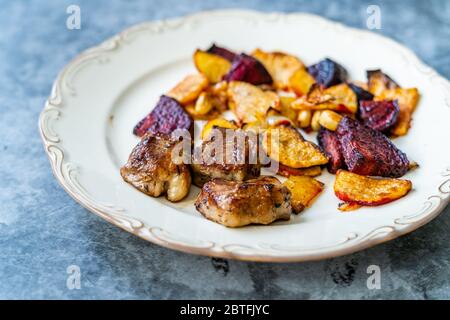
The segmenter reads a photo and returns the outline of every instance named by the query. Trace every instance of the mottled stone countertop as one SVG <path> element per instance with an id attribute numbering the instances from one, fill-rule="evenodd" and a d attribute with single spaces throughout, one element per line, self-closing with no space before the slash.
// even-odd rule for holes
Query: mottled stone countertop
<path id="1" fill-rule="evenodd" d="M 352 299 L 379 298 L 398 299 L 450 298 L 450 207 L 429 224 L 410 234 L 368 250 L 344 257 L 319 262 L 286 264 L 254 263 L 219 260 L 172 251 L 146 242 L 110 224 L 85 210 L 69 197 L 54 179 L 38 133 L 37 120 L 58 71 L 80 51 L 94 45 L 133 24 L 144 21 L 183 15 L 201 10 L 238 7 L 269 11 L 295 12 L 300 11 L 318 14 L 354 27 L 366 28 L 367 6 L 373 3 L 381 7 L 382 29 L 378 31 L 408 45 L 422 60 L 450 79 L 450 1 L 440 1 L 255 1 L 220 0 L 202 1 L 105 1 L 58 1 L 2 1 L 0 13 L 0 151 L 0 299 L 41 298 L 123 299 L 214 298 L 274 298 Z M 66 9 L 72 3 L 81 7 L 82 29 L 69 31 L 66 27 Z M 66 285 L 67 267 L 75 264 L 81 269 L 81 289 L 69 290 Z M 381 267 L 381 290 L 369 290 L 366 285 L 368 265 Z"/>

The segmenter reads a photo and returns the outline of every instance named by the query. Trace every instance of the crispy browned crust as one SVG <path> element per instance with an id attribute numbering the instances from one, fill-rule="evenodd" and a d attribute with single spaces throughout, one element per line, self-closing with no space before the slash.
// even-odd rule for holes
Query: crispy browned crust
<path id="1" fill-rule="evenodd" d="M 188 165 L 182 163 L 177 164 L 172 161 L 171 153 L 177 142 L 173 140 L 167 135 L 154 135 L 148 132 L 136 146 L 132 151 L 126 164 L 120 170 L 121 175 L 125 181 L 129 183 L 137 189 L 142 192 L 153 197 L 157 197 L 167 192 L 167 198 L 171 201 L 178 201 L 183 199 L 189 192 L 191 182 L 191 178 Z"/>
<path id="2" fill-rule="evenodd" d="M 250 224 L 269 224 L 278 219 L 289 220 L 292 211 L 291 202 L 291 192 L 275 178 L 266 176 L 242 182 L 232 181 L 221 179 L 214 179 L 206 183 L 203 187 L 196 201 L 195 205 L 197 210 L 208 219 L 229 227 L 238 227 Z"/>
<path id="3" fill-rule="evenodd" d="M 225 136 L 226 128 L 215 128 L 223 137 L 222 149 L 214 150 L 215 135 L 212 135 L 199 146 L 196 152 L 202 151 L 212 155 L 208 160 L 199 155 L 202 153 L 195 153 L 191 166 L 193 174 L 193 182 L 196 186 L 201 187 L 207 182 L 215 178 L 221 178 L 231 180 L 242 181 L 258 177 L 260 174 L 260 164 L 249 163 L 249 148 L 250 142 L 246 138 L 244 148 L 240 148 L 237 141 L 226 141 Z M 240 133 L 245 134 L 241 130 Z"/>

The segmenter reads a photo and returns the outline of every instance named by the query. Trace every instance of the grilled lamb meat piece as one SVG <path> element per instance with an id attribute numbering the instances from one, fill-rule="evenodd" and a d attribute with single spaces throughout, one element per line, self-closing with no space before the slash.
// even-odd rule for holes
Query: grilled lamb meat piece
<path id="1" fill-rule="evenodd" d="M 388 132 L 396 124 L 399 114 L 400 110 L 397 101 L 383 100 L 385 101 L 361 101 L 359 111 L 359 116 L 362 122 L 369 127 L 373 129 L 384 133 Z"/>
<path id="2" fill-rule="evenodd" d="M 317 136 L 318 143 L 327 156 L 329 161 L 327 165 L 328 172 L 335 174 L 339 169 L 346 169 L 346 166 L 342 152 L 340 142 L 335 132 L 328 130 L 324 128 L 321 128 Z"/>
<path id="3" fill-rule="evenodd" d="M 383 134 L 345 115 L 339 123 L 336 132 L 340 142 L 343 156 L 349 171 L 362 175 L 390 177 L 401 177 L 409 170 L 409 162 L 406 155 L 402 152 Z"/>
<path id="4" fill-rule="evenodd" d="M 167 194 L 167 199 L 173 202 L 182 200 L 189 192 L 191 181 L 190 171 L 188 166 L 177 159 L 172 159 L 172 151 L 179 141 L 171 139 L 169 135 L 154 135 L 148 132 L 136 146 L 132 151 L 126 164 L 121 168 L 120 173 L 124 180 L 140 191 L 153 197 L 157 197 L 165 193 Z"/>
<path id="5" fill-rule="evenodd" d="M 219 179 L 214 179 L 206 183 L 203 187 L 195 203 L 196 209 L 208 219 L 229 227 L 238 227 L 250 224 L 269 224 L 278 219 L 289 220 L 292 211 L 291 202 L 291 194 L 287 187 L 283 186 L 277 178 L 265 176 L 255 179 L 242 182 Z"/>
<path id="6" fill-rule="evenodd" d="M 221 128 L 214 128 L 209 136 L 194 152 L 194 158 L 191 165 L 193 176 L 193 182 L 196 186 L 201 187 L 207 182 L 215 178 L 222 178 L 228 180 L 242 181 L 260 176 L 260 165 L 249 160 L 257 158 L 250 158 L 250 150 L 255 151 L 255 148 L 249 148 L 252 143 L 249 139 L 246 132 L 242 130 L 236 130 Z M 239 143 L 237 139 L 227 139 L 227 132 L 236 134 L 236 136 L 242 135 L 242 143 Z M 218 134 L 222 137 L 222 143 L 216 139 Z"/>
<path id="7" fill-rule="evenodd" d="M 135 126 L 133 133 L 141 138 L 145 133 L 150 132 L 154 134 L 169 134 L 178 129 L 183 129 L 188 130 L 193 137 L 193 126 L 194 122 L 190 116 L 179 103 L 178 101 L 168 96 L 162 95 L 155 108 L 143 119 Z"/>

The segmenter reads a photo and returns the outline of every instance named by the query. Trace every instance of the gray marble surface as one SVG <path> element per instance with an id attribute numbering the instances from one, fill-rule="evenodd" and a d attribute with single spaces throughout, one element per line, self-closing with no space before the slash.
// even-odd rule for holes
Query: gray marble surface
<path id="1" fill-rule="evenodd" d="M 80 51 L 94 45 L 128 26 L 143 21 L 176 16 L 207 9 L 239 7 L 282 12 L 304 11 L 319 14 L 355 27 L 366 28 L 366 7 L 371 4 L 380 5 L 382 16 L 381 32 L 407 45 L 422 59 L 450 79 L 450 1 L 280 1 L 237 1 L 233 0 L 193 1 L 75 1 L 14 1 L 0 0 L 0 7 L 0 208 L 0 298 L 104 299 L 237 298 L 244 299 L 263 298 L 364 299 L 368 298 L 405 299 L 450 299 L 450 213 L 449 207 L 436 219 L 418 231 L 390 242 L 356 254 L 326 261 L 294 264 L 249 263 L 214 259 L 171 251 L 146 242 L 111 225 L 80 207 L 59 186 L 53 177 L 38 134 L 37 119 L 57 72 Z M 82 30 L 66 30 L 66 9 L 71 3 L 81 6 Z M 367 290 L 367 266 L 373 264 L 381 267 L 381 290 Z M 69 290 L 66 285 L 68 265 L 78 265 L 81 270 L 81 289 Z"/>

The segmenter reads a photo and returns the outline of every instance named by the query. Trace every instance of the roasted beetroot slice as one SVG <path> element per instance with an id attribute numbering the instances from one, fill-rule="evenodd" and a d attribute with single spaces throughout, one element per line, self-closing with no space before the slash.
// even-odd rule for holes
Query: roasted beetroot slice
<path id="1" fill-rule="evenodd" d="M 396 124 L 398 118 L 399 112 L 399 107 L 396 100 L 393 101 L 385 100 L 383 101 L 361 101 L 360 106 L 359 112 L 359 116 L 362 122 L 367 126 L 378 131 L 386 133 Z"/>
<path id="2" fill-rule="evenodd" d="M 348 83 L 348 85 L 356 95 L 357 96 L 358 104 L 359 105 L 361 101 L 366 100 L 364 101 L 373 100 L 374 96 L 373 94 L 356 85 L 352 83 Z"/>
<path id="3" fill-rule="evenodd" d="M 193 131 L 193 120 L 184 110 L 178 102 L 174 99 L 164 95 L 162 95 L 155 108 L 143 119 L 134 127 L 133 133 L 138 136 L 141 137 L 148 132 L 155 134 L 161 133 L 164 134 L 169 134 L 178 129 L 185 129 L 192 133 Z"/>
<path id="4" fill-rule="evenodd" d="M 335 132 L 328 130 L 324 128 L 321 128 L 317 136 L 317 138 L 319 145 L 328 157 L 329 161 L 327 165 L 328 172 L 335 174 L 339 169 L 346 169 L 344 158 L 342 154 L 341 147 L 339 140 Z"/>
<path id="5" fill-rule="evenodd" d="M 217 46 L 218 45 L 214 44 L 206 51 L 209 53 L 215 54 L 220 56 L 232 62 L 236 56 L 236 53 L 233 52 L 225 48 Z"/>
<path id="6" fill-rule="evenodd" d="M 224 80 L 229 81 L 242 81 L 250 83 L 254 85 L 271 84 L 273 81 L 270 75 L 261 62 L 260 62 L 254 58 L 243 53 L 241 53 L 234 58 L 231 68 L 227 75 L 224 76 Z"/>
<path id="7" fill-rule="evenodd" d="M 309 73 L 313 76 L 317 83 L 327 88 L 331 86 L 339 84 L 346 81 L 348 75 L 346 69 L 342 66 L 336 62 L 328 58 L 327 58 L 307 68 Z"/>
<path id="8" fill-rule="evenodd" d="M 340 121 L 336 131 L 336 134 L 340 142 L 343 157 L 346 165 L 349 171 L 362 175 L 389 177 L 401 177 L 409 170 L 409 162 L 406 155 L 395 146 L 384 134 L 369 127 L 345 115 Z"/>

